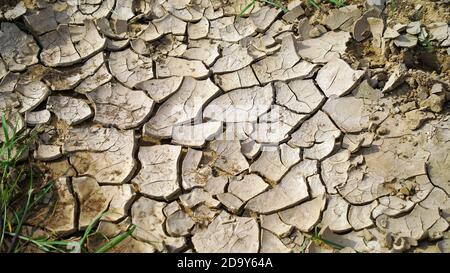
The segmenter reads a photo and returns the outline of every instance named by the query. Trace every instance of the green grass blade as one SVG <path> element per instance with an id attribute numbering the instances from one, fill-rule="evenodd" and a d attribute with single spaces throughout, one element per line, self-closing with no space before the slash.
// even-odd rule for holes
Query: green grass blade
<path id="1" fill-rule="evenodd" d="M 119 244 L 124 240 L 130 236 L 134 231 L 136 227 L 137 226 L 133 225 L 127 231 L 127 232 L 121 234 L 113 238 L 98 249 L 94 252 L 97 253 L 103 253 L 107 252 L 111 249 Z"/>
<path id="2" fill-rule="evenodd" d="M 92 230 L 94 226 L 100 219 L 104 214 L 104 212 L 100 213 L 92 220 L 92 221 L 86 229 L 83 235 L 83 236 L 79 242 L 80 246 L 81 247 L 82 247 L 91 233 Z"/>
<path id="3" fill-rule="evenodd" d="M 318 10 L 322 10 L 321 9 L 320 7 L 315 0 L 308 0 L 308 5 L 312 6 Z"/>
<path id="4" fill-rule="evenodd" d="M 254 4 L 255 6 L 256 0 L 253 0 L 240 12 L 239 17 L 240 19 L 245 13 L 245 11 L 246 13 L 248 9 L 249 10 Z"/>
<path id="5" fill-rule="evenodd" d="M 285 12 L 286 12 L 290 11 L 285 7 L 279 3 L 276 3 L 270 0 L 262 0 L 262 2 L 264 2 L 277 8 L 281 9 Z"/>
<path id="6" fill-rule="evenodd" d="M 5 115 L 3 113 L 2 118 L 2 126 L 5 139 L 5 143 L 9 144 L 9 133 L 8 126 L 7 124 Z"/>

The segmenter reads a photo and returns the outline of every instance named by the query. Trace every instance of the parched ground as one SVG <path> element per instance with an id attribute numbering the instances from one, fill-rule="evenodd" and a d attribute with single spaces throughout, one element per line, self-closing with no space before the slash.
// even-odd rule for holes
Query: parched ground
<path id="1" fill-rule="evenodd" d="M 107 237 L 113 237 L 131 225 L 137 226 L 134 233 L 112 251 L 121 252 L 450 252 L 450 121 L 449 117 L 450 15 L 449 1 L 391 0 L 389 5 L 380 0 L 350 1 L 343 9 L 318 0 L 320 11 L 302 1 L 285 1 L 288 12 L 258 2 L 239 17 L 249 0 L 55 0 L 17 1 L 0 1 L 0 109 L 7 114 L 11 127 L 18 123 L 20 130 L 40 126 L 36 150 L 29 156 L 37 162 L 46 180 L 55 182 L 55 190 L 33 214 L 27 225 L 40 228 L 38 233 L 63 238 L 77 237 L 102 211 L 107 211 L 96 228 Z M 90 238 L 89 244 L 94 248 L 103 240 Z"/>

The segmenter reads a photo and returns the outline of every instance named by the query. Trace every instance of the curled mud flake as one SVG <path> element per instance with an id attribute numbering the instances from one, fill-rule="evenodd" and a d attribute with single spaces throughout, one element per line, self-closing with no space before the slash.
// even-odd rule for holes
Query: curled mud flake
<path id="1" fill-rule="evenodd" d="M 312 80 L 293 80 L 288 83 L 280 82 L 275 82 L 276 103 L 283 106 L 296 113 L 310 113 L 316 111 L 325 99 L 323 95 L 315 85 Z"/>
<path id="2" fill-rule="evenodd" d="M 176 17 L 184 21 L 190 22 L 194 22 L 199 21 L 202 17 L 205 9 L 201 2 L 194 3 L 190 3 L 191 1 L 182 0 L 180 1 L 165 1 L 162 5 L 168 12 L 172 14 Z"/>
<path id="3" fill-rule="evenodd" d="M 242 212 L 241 211 L 245 203 L 240 199 L 233 194 L 228 192 L 224 192 L 226 193 L 221 193 L 217 194 L 217 198 L 224 207 L 230 212 L 234 214 L 238 214 Z"/>
<path id="4" fill-rule="evenodd" d="M 100 218 L 104 221 L 109 221 L 114 222 L 124 218 L 128 215 L 128 212 L 131 205 L 135 198 L 135 193 L 131 184 L 124 184 L 119 186 L 111 186 L 107 185 L 101 186 L 101 190 L 103 194 L 106 198 L 110 200 L 107 213 Z"/>
<path id="5" fill-rule="evenodd" d="M 395 67 L 392 74 L 391 74 L 382 91 L 383 93 L 392 91 L 399 86 L 404 82 L 407 71 L 405 65 L 402 64 Z"/>
<path id="6" fill-rule="evenodd" d="M 229 178 L 226 176 L 219 176 L 217 177 L 209 177 L 204 187 L 203 188 L 211 194 L 214 195 L 216 195 L 220 193 L 224 193 L 228 184 L 228 182 Z"/>
<path id="7" fill-rule="evenodd" d="M 187 30 L 188 35 L 189 39 L 197 40 L 200 39 L 206 38 L 208 34 L 210 25 L 208 19 L 204 17 L 198 22 L 194 23 L 188 23 Z"/>
<path id="8" fill-rule="evenodd" d="M 254 159 L 259 155 L 261 148 L 263 145 L 258 143 L 252 139 L 250 138 L 248 138 L 241 143 L 241 150 L 244 156 L 249 159 L 253 160 Z"/>
<path id="9" fill-rule="evenodd" d="M 400 36 L 394 39 L 394 43 L 397 47 L 406 48 L 412 48 L 416 46 L 418 42 L 418 38 L 416 36 L 409 34 L 403 34 L 405 35 L 400 35 Z"/>
<path id="10" fill-rule="evenodd" d="M 420 203 L 421 206 L 428 209 L 433 209 L 438 208 L 441 212 L 443 216 L 447 216 L 448 217 L 450 213 L 450 198 L 446 192 L 440 188 L 434 187 L 431 191 L 429 195 L 422 201 Z"/>
<path id="11" fill-rule="evenodd" d="M 58 23 L 56 20 L 55 12 L 51 6 L 46 7 L 46 8 L 32 12 L 30 14 L 23 17 L 25 23 L 31 30 L 31 31 L 37 35 L 41 35 L 48 32 L 57 29 Z"/>
<path id="12" fill-rule="evenodd" d="M 303 3 L 299 0 L 293 0 L 295 1 L 290 1 L 287 6 L 288 12 L 285 13 L 282 17 L 282 19 L 288 23 L 294 23 L 296 19 L 305 14 L 305 11 L 301 5 Z"/>
<path id="13" fill-rule="evenodd" d="M 385 25 L 384 20 L 379 18 L 368 18 L 367 20 L 369 24 L 369 28 L 371 33 L 372 33 L 372 45 L 376 48 L 381 48 L 383 44 L 383 42 L 382 38 Z"/>
<path id="14" fill-rule="evenodd" d="M 321 166 L 321 176 L 327 189 L 327 192 L 331 194 L 336 194 L 337 192 L 336 188 L 345 184 L 348 178 L 348 170 L 351 164 L 350 159 L 350 152 L 347 150 L 342 150 L 322 161 Z"/>
<path id="15" fill-rule="evenodd" d="M 214 75 L 215 81 L 221 89 L 226 92 L 231 91 L 237 89 L 241 89 L 254 86 L 259 85 L 259 83 L 257 79 L 250 66 L 245 67 L 245 68 L 232 72 L 218 75 Z"/>
<path id="16" fill-rule="evenodd" d="M 370 36 L 370 27 L 368 21 L 369 18 L 380 18 L 381 16 L 381 12 L 379 9 L 373 8 L 365 12 L 360 18 L 356 19 L 353 25 L 351 30 L 353 38 L 357 41 L 360 42 L 366 39 Z"/>
<path id="17" fill-rule="evenodd" d="M 96 73 L 104 63 L 104 58 L 103 53 L 99 53 L 94 56 L 82 64 L 73 67 L 63 68 L 47 69 L 43 76 L 43 80 L 52 90 L 56 90 L 60 91 L 73 89 L 79 85 L 82 81 Z"/>
<path id="18" fill-rule="evenodd" d="M 0 84 L 0 94 L 5 95 L 10 95 L 6 93 L 12 93 L 14 90 L 19 80 L 19 73 L 6 72 L 5 70 L 5 74 L 3 78 L 1 79 Z"/>
<path id="19" fill-rule="evenodd" d="M 181 20 L 172 15 L 168 14 L 160 19 L 156 19 L 149 23 L 148 27 L 145 29 L 139 37 L 140 38 L 147 42 L 150 42 L 158 39 L 167 34 L 181 35 L 185 35 L 187 26 L 187 24 Z"/>
<path id="20" fill-rule="evenodd" d="M 221 40 L 228 42 L 237 43 L 246 38 L 255 35 L 257 28 L 251 19 L 247 18 L 243 18 L 243 19 L 235 21 L 234 23 L 226 25 L 222 28 L 219 29 L 219 33 Z M 217 28 L 213 30 L 211 24 L 210 33 L 217 30 Z"/>
<path id="21" fill-rule="evenodd" d="M 214 64 L 211 68 L 213 73 L 218 74 L 232 72 L 242 69 L 248 66 L 255 60 L 260 58 L 264 56 L 263 53 L 257 55 L 249 54 L 249 50 L 245 47 L 241 46 L 237 44 L 231 44 L 224 47 L 223 46 L 221 56 Z"/>
<path id="22" fill-rule="evenodd" d="M 123 132 L 118 130 L 114 128 L 106 128 L 95 126 L 84 125 L 79 127 L 71 127 L 64 138 L 63 151 L 65 153 L 84 151 L 102 152 L 110 149 L 117 143 L 123 142 L 123 138 L 124 139 L 130 136 L 130 132 Z"/>
<path id="23" fill-rule="evenodd" d="M 438 22 L 434 23 L 427 25 L 427 30 L 429 31 L 431 38 L 431 40 L 435 40 L 439 42 L 441 42 L 448 38 L 449 28 L 448 24 L 445 22 Z"/>
<path id="24" fill-rule="evenodd" d="M 190 190 L 196 187 L 201 187 L 206 186 L 209 181 L 211 177 L 211 170 L 210 166 L 206 165 L 202 166 L 201 161 L 203 157 L 203 153 L 204 152 L 189 148 L 185 157 L 182 164 L 182 169 L 181 173 L 182 181 L 182 186 L 184 190 Z"/>
<path id="25" fill-rule="evenodd" d="M 227 17 L 223 17 L 215 19 L 210 21 L 210 26 L 208 34 L 208 38 L 210 39 L 217 40 L 222 40 L 221 33 L 226 26 L 231 25 L 234 23 L 234 17 L 228 16 Z"/>
<path id="26" fill-rule="evenodd" d="M 48 124 L 49 123 L 51 118 L 51 114 L 48 110 L 44 109 L 39 111 L 29 112 L 25 113 L 25 119 L 28 125 Z"/>
<path id="27" fill-rule="evenodd" d="M 258 176 L 254 174 L 250 174 L 244 176 L 241 180 L 235 179 L 231 179 L 228 185 L 228 191 L 237 197 L 244 202 L 248 202 L 247 201 L 268 189 L 269 185 L 263 181 L 263 179 Z"/>
<path id="28" fill-rule="evenodd" d="M 20 112 L 22 113 L 27 112 L 33 110 L 38 106 L 46 99 L 50 92 L 47 86 L 43 83 L 39 81 L 29 81 L 31 82 L 18 83 L 15 89 L 18 98 L 21 104 Z"/>
<path id="29" fill-rule="evenodd" d="M 40 52 L 40 57 L 44 65 L 52 67 L 72 65 L 90 57 L 104 48 L 107 39 L 101 37 L 92 21 L 86 21 L 84 25 L 78 26 L 59 25 L 56 30 L 46 33 L 39 37 L 39 40 L 44 49 Z"/>
<path id="30" fill-rule="evenodd" d="M 156 113 L 144 126 L 144 135 L 148 135 L 160 138 L 171 138 L 173 127 L 176 125 L 186 123 L 193 119 L 198 118 L 201 110 L 207 102 L 219 92 L 219 88 L 212 83 L 210 79 L 200 81 L 189 77 L 184 79 L 182 84 L 178 91 L 162 104 Z"/>
<path id="31" fill-rule="evenodd" d="M 182 56 L 187 59 L 194 60 L 198 60 L 203 62 L 207 67 L 211 67 L 216 61 L 220 56 L 220 44 L 207 39 L 202 39 L 200 40 L 190 41 L 187 49 L 183 52 Z"/>
<path id="32" fill-rule="evenodd" d="M 355 206 L 351 205 L 349 209 L 348 216 L 348 220 L 350 224 L 353 228 L 355 230 L 360 230 L 372 227 L 374 224 L 371 217 L 372 213 L 376 208 L 378 206 L 378 202 L 376 200 L 371 203 L 366 205 L 360 206 Z"/>
<path id="33" fill-rule="evenodd" d="M 282 39 L 280 51 L 259 61 L 252 66 L 258 79 L 261 83 L 266 83 L 274 81 L 285 81 L 293 79 L 304 79 L 312 76 L 317 70 L 317 66 L 306 61 L 300 61 L 300 58 L 297 52 L 297 47 L 296 42 L 293 37 L 293 35 L 287 35 Z"/>
<path id="34" fill-rule="evenodd" d="M 291 248 L 286 247 L 280 239 L 275 235 L 271 232 L 263 229 L 261 231 L 261 246 L 259 252 L 262 253 L 289 253 L 293 252 Z"/>
<path id="35" fill-rule="evenodd" d="M 272 188 L 249 200 L 245 208 L 252 211 L 263 214 L 268 214 L 279 211 L 297 204 L 309 198 L 308 187 L 306 181 L 306 177 L 302 176 L 297 176 L 297 171 L 294 167 L 281 181 L 281 182 Z"/>
<path id="36" fill-rule="evenodd" d="M 94 90 L 100 86 L 106 83 L 111 81 L 113 77 L 109 72 L 106 65 L 104 63 L 93 75 L 89 76 L 85 79 L 75 88 L 75 92 L 82 93 L 80 94 L 85 94 L 90 92 Z"/>
<path id="37" fill-rule="evenodd" d="M 379 204 L 374 209 L 371 214 L 374 219 L 383 214 L 389 216 L 395 217 L 406 213 L 412 210 L 415 204 L 415 203 L 409 200 L 405 200 L 399 197 L 395 196 L 385 196 L 378 199 Z"/>
<path id="38" fill-rule="evenodd" d="M 211 142 L 209 146 L 210 150 L 214 151 L 215 157 L 213 166 L 223 171 L 232 175 L 236 175 L 248 169 L 249 165 L 246 159 L 243 155 L 241 151 L 241 143 L 237 140 L 222 140 L 218 139 Z"/>
<path id="39" fill-rule="evenodd" d="M 171 237 L 166 234 L 164 230 L 164 223 L 166 219 L 164 215 L 163 210 L 167 203 L 155 201 L 141 196 L 132 206 L 131 213 L 132 224 L 137 225 L 132 237 L 150 244 L 159 252 L 178 252 L 187 246 L 184 237 Z"/>
<path id="40" fill-rule="evenodd" d="M 352 227 L 348 221 L 348 213 L 349 205 L 341 196 L 337 195 L 332 195 L 328 197 L 328 203 L 327 208 L 324 212 L 322 217 L 322 221 L 321 223 L 325 226 L 329 226 L 330 230 L 334 232 L 344 232 L 348 231 L 352 229 Z"/>
<path id="41" fill-rule="evenodd" d="M 300 161 L 301 152 L 299 148 L 292 148 L 286 144 L 282 144 L 274 149 L 268 148 L 262 151 L 261 155 L 252 163 L 250 167 L 250 171 L 257 173 L 263 177 L 273 182 L 278 182 L 291 167 Z"/>
<path id="42" fill-rule="evenodd" d="M 107 18 L 102 18 L 98 20 L 97 19 L 96 24 L 99 31 L 99 32 L 106 36 L 110 41 L 113 40 L 126 40 L 127 38 L 127 30 L 128 26 L 126 20 L 116 19 L 112 19 L 108 20 Z"/>
<path id="43" fill-rule="evenodd" d="M 378 125 L 386 119 L 389 114 L 385 111 L 377 108 L 370 104 L 367 104 L 367 100 L 360 99 L 350 96 L 339 98 L 335 96 L 331 96 L 325 104 L 322 109 L 344 133 L 358 133 L 369 128 L 371 124 Z"/>
<path id="44" fill-rule="evenodd" d="M 109 67 L 111 72 L 121 83 L 130 88 L 134 87 L 138 84 L 153 78 L 153 65 L 151 59 L 137 54 L 129 48 L 123 51 L 111 52 L 109 60 Z"/>
<path id="45" fill-rule="evenodd" d="M 390 217 L 386 215 L 382 215 L 376 218 L 376 224 L 379 229 L 389 232 L 395 237 L 403 237 L 410 238 L 414 240 L 418 240 L 425 239 L 429 236 L 431 232 L 436 233 L 445 231 L 450 225 L 440 216 L 438 208 L 424 208 L 421 204 L 417 204 L 411 212 L 405 216 L 397 218 Z"/>
<path id="46" fill-rule="evenodd" d="M 258 86 L 244 89 L 238 89 L 227 93 L 217 98 L 207 105 L 202 117 L 225 122 L 238 122 L 255 121 L 270 108 L 273 100 L 273 87 L 271 83 L 263 87 Z"/>
<path id="47" fill-rule="evenodd" d="M 319 221 L 321 214 L 325 207 L 326 203 L 326 199 L 325 195 L 322 195 L 310 200 L 302 203 L 292 208 L 287 209 L 282 211 L 278 213 L 282 221 L 287 224 L 294 226 L 298 229 L 303 232 L 310 232 Z"/>
<path id="48" fill-rule="evenodd" d="M 168 215 L 167 216 L 165 224 L 165 229 L 170 236 L 177 237 L 188 236 L 190 233 L 192 228 L 194 227 L 195 223 L 187 214 L 180 209 L 178 209 L 178 210 Z"/>
<path id="49" fill-rule="evenodd" d="M 52 112 L 60 119 L 66 122 L 67 124 L 72 125 L 78 124 L 90 118 L 93 114 L 91 109 L 87 103 L 83 100 L 70 97 L 62 96 L 49 96 L 47 104 L 47 110 Z"/>
<path id="50" fill-rule="evenodd" d="M 129 45 L 130 41 L 129 39 L 121 40 L 115 40 L 108 38 L 106 40 L 106 50 L 114 52 L 115 51 L 119 51 L 124 49 Z"/>
<path id="51" fill-rule="evenodd" d="M 394 39 L 398 37 L 399 36 L 400 36 L 399 32 L 398 32 L 394 29 L 390 27 L 387 27 L 384 32 L 383 34 L 383 38 L 386 39 Z"/>
<path id="52" fill-rule="evenodd" d="M 63 147 L 63 151 L 78 151 L 70 154 L 70 163 L 77 171 L 79 175 L 87 175 L 96 179 L 98 183 L 103 184 L 107 183 L 114 184 L 121 184 L 129 181 L 136 168 L 136 162 L 133 156 L 136 146 L 135 136 L 133 131 L 117 131 L 116 129 L 89 127 L 89 130 L 84 127 L 73 128 L 69 136 L 67 137 Z"/>
<path id="53" fill-rule="evenodd" d="M 111 18 L 113 19 L 120 20 L 126 20 L 124 21 L 131 19 L 135 15 L 132 8 L 133 2 L 128 0 L 116 0 L 115 7 L 111 14 Z"/>
<path id="54" fill-rule="evenodd" d="M 255 219 L 248 217 L 241 217 L 233 216 L 223 211 L 218 215 L 208 227 L 197 232 L 192 238 L 192 242 L 196 251 L 200 253 L 238 253 L 247 252 L 254 253 L 258 252 L 260 245 L 259 237 L 261 232 Z"/>
<path id="55" fill-rule="evenodd" d="M 347 48 L 346 44 L 351 38 L 350 33 L 343 31 L 337 32 L 328 32 L 323 35 L 319 37 L 314 39 L 310 39 L 298 42 L 297 49 L 298 54 L 304 59 L 314 63 L 326 63 L 334 59 L 340 58 L 342 54 L 344 54 Z"/>
<path id="56" fill-rule="evenodd" d="M 359 70 L 354 70 L 344 61 L 340 59 L 333 59 L 328 62 L 324 67 L 320 69 L 317 75 L 316 79 L 317 83 L 321 89 L 325 94 L 328 97 L 335 95 L 339 97 L 343 96 L 349 93 L 359 82 L 365 73 Z"/>
<path id="57" fill-rule="evenodd" d="M 76 211 L 76 202 L 75 198 L 71 193 L 69 181 L 67 177 L 62 177 L 55 181 L 54 190 L 50 199 L 41 207 L 37 207 L 36 211 L 32 211 L 28 223 L 34 225 L 41 226 L 50 231 L 62 236 L 70 234 L 77 230 L 77 226 L 75 213 Z"/>
<path id="58" fill-rule="evenodd" d="M 220 202 L 213 198 L 211 194 L 202 189 L 198 188 L 194 188 L 193 190 L 188 193 L 184 194 L 179 197 L 180 203 L 183 207 L 190 209 L 194 209 L 196 207 L 200 205 L 204 205 L 208 207 L 209 208 L 216 209 L 220 206 Z"/>
<path id="59" fill-rule="evenodd" d="M 251 13 L 249 17 L 253 22 L 256 27 L 257 32 L 265 32 L 276 19 L 278 16 L 282 11 L 281 9 L 271 8 L 268 6 L 262 6 L 258 11 Z"/>
<path id="60" fill-rule="evenodd" d="M 34 158 L 38 160 L 47 161 L 49 161 L 57 159 L 61 157 L 62 157 L 61 148 L 59 145 L 52 145 L 40 144 L 37 149 L 34 153 Z"/>
<path id="61" fill-rule="evenodd" d="M 334 30 L 340 29 L 346 31 L 351 31 L 353 25 L 356 20 L 361 16 L 361 12 L 357 5 L 350 5 L 338 9 L 334 9 L 330 10 L 329 15 L 325 18 L 324 23 L 329 29 Z"/>
<path id="62" fill-rule="evenodd" d="M 74 177 L 72 181 L 74 192 L 79 202 L 80 209 L 79 222 L 79 228 L 83 230 L 87 228 L 92 221 L 101 213 L 107 210 L 111 198 L 107 198 L 103 193 L 100 187 L 95 179 L 88 177 Z"/>
<path id="63" fill-rule="evenodd" d="M 311 198 L 315 198 L 326 194 L 326 189 L 321 180 L 320 174 L 314 174 L 316 175 L 309 176 L 307 179 L 309 191 Z"/>
<path id="64" fill-rule="evenodd" d="M 422 24 L 421 23 L 420 21 L 413 21 L 408 24 L 406 28 L 406 32 L 413 35 L 418 35 L 420 33 Z"/>
<path id="65" fill-rule="evenodd" d="M 304 148 L 304 157 L 311 159 L 322 159 L 329 155 L 334 149 L 336 139 L 342 135 L 340 131 L 332 122 L 326 114 L 319 110 L 314 116 L 302 123 L 301 127 L 291 135 L 291 140 L 289 141 L 289 145 Z"/>
<path id="66" fill-rule="evenodd" d="M 347 181 L 345 185 L 339 187 L 338 190 L 339 192 L 349 203 L 358 205 L 367 203 L 372 201 L 382 196 L 390 194 L 391 190 L 388 186 L 384 178 L 372 172 L 366 173 L 362 167 L 355 169 L 353 169 L 349 172 Z"/>
<path id="67" fill-rule="evenodd" d="M 208 77 L 209 71 L 201 61 L 181 59 L 182 58 L 168 57 L 167 58 L 157 62 L 156 65 L 156 74 L 157 78 L 164 78 L 176 76 L 183 77 L 183 76 L 196 78 L 197 79 L 203 79 Z"/>
<path id="68" fill-rule="evenodd" d="M 264 114 L 259 117 L 259 121 L 254 127 L 254 131 L 250 135 L 250 137 L 259 143 L 272 144 L 277 144 L 282 142 L 289 138 L 289 133 L 308 117 L 304 114 L 299 114 L 295 113 L 284 107 L 278 105 L 274 105 L 269 112 Z"/>
<path id="69" fill-rule="evenodd" d="M 142 165 L 141 169 L 132 182 L 137 188 L 139 192 L 144 194 L 153 198 L 164 199 L 168 200 L 173 198 L 180 193 L 180 189 L 178 173 L 178 165 L 181 154 L 181 146 L 165 145 L 155 145 L 157 146 L 144 147 L 140 147 L 138 157 Z"/>
<path id="70" fill-rule="evenodd" d="M 138 83 L 135 87 L 142 90 L 145 90 L 152 99 L 157 103 L 161 103 L 165 100 L 170 96 L 179 90 L 181 86 L 183 81 L 183 77 L 169 77 L 171 78 L 159 79 L 154 79 Z"/>
<path id="71" fill-rule="evenodd" d="M 261 215 L 260 216 L 261 224 L 261 228 L 262 228 L 271 232 L 280 238 L 282 238 L 286 237 L 293 231 L 294 227 L 285 223 L 281 220 L 279 214 L 277 213 L 273 213 L 275 214 Z"/>
<path id="72" fill-rule="evenodd" d="M 352 93 L 355 98 L 362 99 L 364 99 L 372 101 L 379 101 L 383 95 L 378 89 L 375 89 L 369 84 L 368 80 L 364 80 L 357 88 L 353 89 Z"/>
<path id="73" fill-rule="evenodd" d="M 95 111 L 94 120 L 104 125 L 113 125 L 120 129 L 129 129 L 138 127 L 149 117 L 153 107 L 153 101 L 142 91 L 130 89 L 118 83 L 108 83 L 87 94 L 88 98 L 93 102 Z"/>
<path id="74" fill-rule="evenodd" d="M 221 18 L 224 16 L 224 9 L 216 4 L 213 4 L 211 1 L 211 5 L 207 6 L 204 12 L 204 17 L 205 17 L 209 20 L 213 20 Z"/>
<path id="75" fill-rule="evenodd" d="M 205 142 L 212 139 L 222 131 L 222 122 L 211 121 L 203 123 L 191 125 L 177 125 L 173 127 L 172 138 L 173 143 L 185 146 L 191 147 L 195 147 L 199 148 L 204 146 Z"/>
<path id="76" fill-rule="evenodd" d="M 38 63 L 38 59 L 37 56 L 39 51 L 39 47 L 33 37 L 23 32 L 13 23 L 3 22 L 0 26 L 0 54 L 5 64 L 9 71 L 21 71 L 25 70 L 29 66 Z"/>
<path id="77" fill-rule="evenodd" d="M 345 134 L 342 142 L 341 147 L 348 150 L 352 153 L 353 153 L 357 152 L 360 148 L 365 147 L 370 147 L 374 140 L 375 134 L 370 132 L 364 132 L 366 133 L 358 134 Z"/>

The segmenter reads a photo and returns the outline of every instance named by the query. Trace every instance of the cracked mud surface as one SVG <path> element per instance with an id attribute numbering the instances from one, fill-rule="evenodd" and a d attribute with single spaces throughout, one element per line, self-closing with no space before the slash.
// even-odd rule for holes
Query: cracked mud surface
<path id="1" fill-rule="evenodd" d="M 6 113 L 11 128 L 16 125 L 20 131 L 41 126 L 33 157 L 41 168 L 44 180 L 55 181 L 55 190 L 35 212 L 28 223 L 53 236 L 68 238 L 85 229 L 99 213 L 107 211 L 96 228 L 108 237 L 113 237 L 132 224 L 137 227 L 132 235 L 111 251 L 120 252 L 450 252 L 450 174 L 449 57 L 450 35 L 448 1 L 400 1 L 398 17 L 383 1 L 357 1 L 339 10 L 326 3 L 320 12 L 298 1 L 289 1 L 287 13 L 257 2 L 242 18 L 238 16 L 247 3 L 236 0 L 138 0 L 70 1 L 36 0 L 11 4 L 0 9 L 0 109 Z M 321 237 L 344 247 L 340 251 L 311 238 L 319 229 Z M 424 38 L 433 48 L 424 48 Z"/>

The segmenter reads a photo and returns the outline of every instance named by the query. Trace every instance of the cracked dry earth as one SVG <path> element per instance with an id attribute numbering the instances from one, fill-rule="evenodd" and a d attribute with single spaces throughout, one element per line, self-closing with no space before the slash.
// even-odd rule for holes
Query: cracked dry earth
<path id="1" fill-rule="evenodd" d="M 360 1 L 340 9 L 327 5 L 319 12 L 299 1 L 290 1 L 288 14 L 258 2 L 241 18 L 237 17 L 247 1 L 191 0 L 111 0 L 61 1 L 40 0 L 18 2 L 0 7 L 0 109 L 11 109 L 7 120 L 25 130 L 41 125 L 34 157 L 47 180 L 55 181 L 55 190 L 27 224 L 41 228 L 39 232 L 69 239 L 85 229 L 99 213 L 107 211 L 96 229 L 111 238 L 133 224 L 137 227 L 133 234 L 111 251 L 126 252 L 449 252 L 450 190 L 450 121 L 446 101 L 449 97 L 448 51 L 450 32 L 447 22 L 399 22 L 385 18 L 389 12 L 380 1 Z M 428 35 L 444 64 L 432 73 L 410 65 L 419 35 Z M 326 239 L 345 248 L 336 249 L 311 238 L 316 230 Z M 445 2 L 413 1 L 445 10 L 449 6 Z"/>

